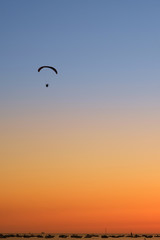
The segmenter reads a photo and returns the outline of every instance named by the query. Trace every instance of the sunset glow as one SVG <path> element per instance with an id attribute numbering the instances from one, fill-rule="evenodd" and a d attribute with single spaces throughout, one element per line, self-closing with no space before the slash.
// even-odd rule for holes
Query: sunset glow
<path id="1" fill-rule="evenodd" d="M 160 14 L 160 2 L 156 0 L 152 1 L 103 0 L 99 1 L 95 0 L 78 1 L 68 0 L 43 1 L 39 0 L 29 1 L 2 1 L 0 19 L 2 32 L 1 49 L 1 69 L 0 107 L 1 111 L 0 134 L 0 232 L 34 232 L 71 233 L 102 233 L 106 232 L 111 233 L 156 233 L 160 232 L 160 129 L 160 97 L 159 46 L 160 35 L 159 28 Z M 45 64 L 53 65 L 59 70 L 56 77 L 49 72 L 38 73 L 37 68 Z M 46 77 L 50 81 L 48 89 L 44 88 Z"/>

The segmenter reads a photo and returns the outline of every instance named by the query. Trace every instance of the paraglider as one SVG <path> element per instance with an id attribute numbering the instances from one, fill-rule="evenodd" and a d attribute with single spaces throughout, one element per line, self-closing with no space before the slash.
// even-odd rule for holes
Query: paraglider
<path id="1" fill-rule="evenodd" d="M 48 66 L 40 66 L 42 67 L 38 68 L 38 72 L 40 72 L 43 68 L 47 68 L 52 69 L 57 75 L 58 73 L 58 72 L 54 67 Z M 47 87 L 50 85 L 47 83 L 46 86 Z"/>

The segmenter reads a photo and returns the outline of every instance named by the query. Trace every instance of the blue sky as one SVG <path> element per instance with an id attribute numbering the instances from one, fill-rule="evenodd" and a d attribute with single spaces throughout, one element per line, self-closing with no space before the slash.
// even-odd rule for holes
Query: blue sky
<path id="1" fill-rule="evenodd" d="M 67 0 L 69 1 L 61 0 L 48 1 L 36 0 L 21 1 L 1 0 L 0 17 L 1 38 L 0 50 L 1 54 L 0 63 L 1 68 L 0 75 L 1 86 L 0 95 L 2 109 L 10 111 L 10 103 L 15 104 L 15 108 L 24 101 L 24 107 L 36 104 L 45 103 L 53 105 L 55 101 L 57 106 L 63 106 L 70 105 L 95 107 L 108 106 L 109 108 L 136 107 L 140 106 L 143 108 L 152 107 L 159 107 L 159 87 L 160 37 L 159 25 L 160 19 L 159 11 L 160 9 L 160 2 L 157 0 L 138 0 L 132 1 L 128 0 L 87 0 L 83 1 Z M 37 68 L 42 65 L 51 65 L 57 68 L 59 73 L 57 77 L 49 71 L 38 73 Z M 50 82 L 50 88 L 46 90 L 45 85 L 46 80 Z"/>

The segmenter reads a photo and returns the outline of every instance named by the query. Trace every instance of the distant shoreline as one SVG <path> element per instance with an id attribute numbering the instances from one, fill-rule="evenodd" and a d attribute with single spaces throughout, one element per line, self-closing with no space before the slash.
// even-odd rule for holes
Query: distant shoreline
<path id="1" fill-rule="evenodd" d="M 70 238 L 74 239 L 79 238 L 85 238 L 85 239 L 90 238 L 94 239 L 103 238 L 141 238 L 145 239 L 148 238 L 160 238 L 160 234 L 158 233 L 146 234 L 142 233 L 140 234 L 136 233 L 132 234 L 134 233 L 126 234 L 128 233 L 122 234 L 117 234 L 97 233 L 52 233 L 42 232 L 40 233 L 0 233 L 0 238 L 23 238 L 27 239 L 32 238 L 42 238 L 46 239 L 59 238 Z"/>

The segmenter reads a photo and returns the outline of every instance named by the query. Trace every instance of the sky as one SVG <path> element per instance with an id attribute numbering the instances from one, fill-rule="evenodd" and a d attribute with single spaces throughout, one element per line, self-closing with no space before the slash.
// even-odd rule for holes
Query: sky
<path id="1" fill-rule="evenodd" d="M 1 0 L 0 5 L 0 151 L 0 232 L 41 232 L 70 233 L 86 232 L 103 233 L 106 228 L 108 233 L 133 232 L 155 233 L 159 231 L 160 221 L 160 177 L 159 173 L 160 165 L 160 151 L 159 147 L 160 135 L 160 74 L 159 70 L 160 58 L 160 33 L 159 29 L 160 17 L 160 0 L 120 0 L 26 0 Z M 44 69 L 38 74 L 38 68 L 43 65 L 49 65 L 55 67 L 58 71 L 58 75 L 48 69 Z M 45 83 L 49 83 L 49 88 L 45 87 Z"/>

